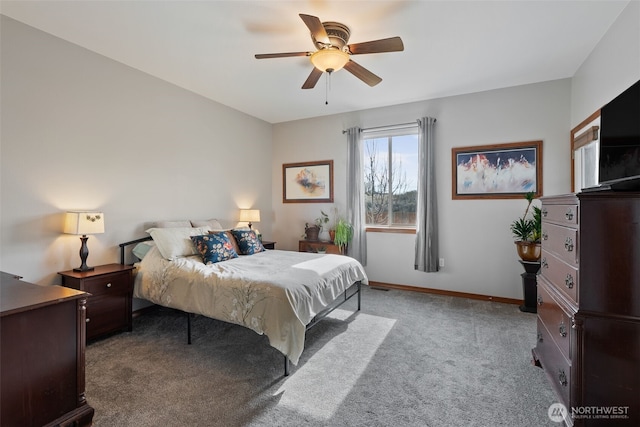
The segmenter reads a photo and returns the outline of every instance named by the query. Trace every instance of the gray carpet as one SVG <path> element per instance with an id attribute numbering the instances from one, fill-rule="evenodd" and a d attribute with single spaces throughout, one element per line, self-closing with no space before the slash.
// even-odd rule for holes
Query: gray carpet
<path id="1" fill-rule="evenodd" d="M 86 357 L 86 391 L 88 403 L 95 408 L 94 425 L 98 427 L 117 426 L 497 426 L 558 426 L 547 417 L 547 408 L 556 400 L 542 370 L 531 365 L 531 349 L 536 339 L 536 315 L 521 312 L 513 305 L 394 290 L 384 292 L 364 286 L 362 311 L 354 314 L 355 300 L 349 302 L 307 333 L 306 346 L 298 366 L 292 368 L 291 376 L 283 377 L 283 356 L 269 345 L 266 338 L 247 329 L 199 316 L 193 319 L 193 345 L 186 345 L 186 320 L 184 315 L 167 309 L 152 311 L 134 319 L 134 332 L 120 334 L 89 344 Z"/>

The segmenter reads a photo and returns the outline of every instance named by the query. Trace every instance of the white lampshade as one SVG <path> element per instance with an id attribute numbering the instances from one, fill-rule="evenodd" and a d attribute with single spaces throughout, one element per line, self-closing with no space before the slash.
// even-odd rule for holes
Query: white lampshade
<path id="1" fill-rule="evenodd" d="M 335 49 L 322 49 L 317 51 L 311 55 L 310 60 L 317 69 L 325 72 L 329 71 L 333 72 L 342 69 L 349 60 L 349 54 L 341 50 L 333 48 Z"/>
<path id="2" fill-rule="evenodd" d="M 256 209 L 241 209 L 240 212 L 240 217 L 239 221 L 242 222 L 260 222 L 260 210 Z"/>
<path id="3" fill-rule="evenodd" d="M 64 233 L 80 235 L 95 234 L 99 234 L 104 233 L 104 214 L 101 212 L 67 212 L 65 218 Z"/>

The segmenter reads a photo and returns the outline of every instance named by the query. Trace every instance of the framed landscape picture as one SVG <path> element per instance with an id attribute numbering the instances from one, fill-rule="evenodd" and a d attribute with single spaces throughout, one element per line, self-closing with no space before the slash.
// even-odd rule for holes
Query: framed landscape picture
<path id="1" fill-rule="evenodd" d="M 540 197 L 542 193 L 542 141 L 530 141 L 501 144 L 452 148 L 452 199 L 480 199 L 493 198 L 497 199 L 516 198 L 522 198 L 527 192 L 534 192 L 536 197 Z"/>
<path id="2" fill-rule="evenodd" d="M 333 202 L 333 160 L 298 163 L 283 164 L 283 203 L 322 203 Z"/>

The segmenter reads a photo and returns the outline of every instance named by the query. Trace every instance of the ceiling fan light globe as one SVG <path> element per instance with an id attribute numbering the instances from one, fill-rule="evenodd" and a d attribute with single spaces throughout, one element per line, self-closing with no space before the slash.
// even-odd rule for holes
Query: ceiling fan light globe
<path id="1" fill-rule="evenodd" d="M 313 53 L 310 57 L 310 60 L 315 67 L 323 72 L 327 72 L 330 70 L 333 72 L 340 70 L 349 62 L 349 54 L 341 50 L 335 49 L 323 49 Z"/>

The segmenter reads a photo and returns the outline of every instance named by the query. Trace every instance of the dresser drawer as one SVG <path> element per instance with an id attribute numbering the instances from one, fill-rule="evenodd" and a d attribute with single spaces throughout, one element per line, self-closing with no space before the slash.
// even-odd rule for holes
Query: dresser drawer
<path id="1" fill-rule="evenodd" d="M 553 254 L 544 249 L 542 249 L 540 274 L 567 296 L 570 300 L 577 304 L 578 302 L 577 298 L 579 285 L 578 274 L 578 269 L 564 262 Z"/>
<path id="2" fill-rule="evenodd" d="M 578 204 L 562 205 L 553 205 L 545 204 L 542 208 L 541 212 L 543 221 L 546 221 L 564 225 L 575 226 L 578 224 Z"/>
<path id="3" fill-rule="evenodd" d="M 129 307 L 128 303 L 129 297 L 127 293 L 114 293 L 104 295 L 91 297 L 87 303 L 86 322 L 87 339 L 91 339 L 97 336 L 111 332 L 127 328 L 129 324 Z"/>
<path id="4" fill-rule="evenodd" d="M 544 324 L 560 350 L 567 359 L 571 359 L 571 336 L 573 332 L 572 325 L 572 315 L 566 312 L 547 288 L 547 284 L 543 278 L 539 278 L 538 289 L 538 306 L 537 310 L 539 319 Z"/>
<path id="5" fill-rule="evenodd" d="M 119 273 L 100 276 L 84 280 L 84 290 L 95 296 L 97 296 L 112 292 L 115 293 L 130 292 L 130 272 L 128 271 Z"/>
<path id="6" fill-rule="evenodd" d="M 557 255 L 560 259 L 573 266 L 578 267 L 578 229 L 566 227 L 543 222 L 542 227 L 542 248 Z"/>
<path id="7" fill-rule="evenodd" d="M 561 399 L 566 407 L 570 408 L 571 369 L 571 365 L 562 353 L 552 338 L 550 333 L 540 319 L 539 317 L 537 323 L 538 339 L 535 352 L 541 365 L 550 381 L 557 394 Z"/>

